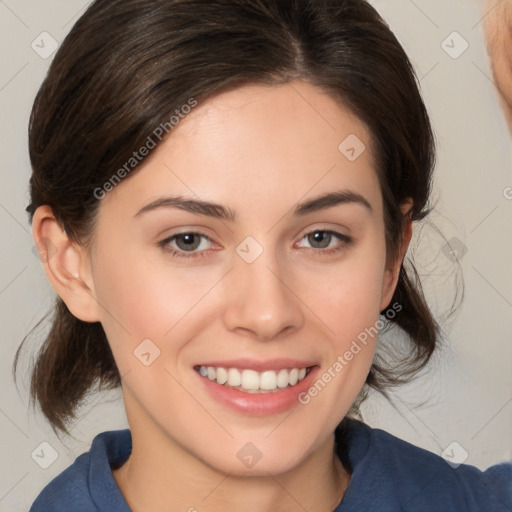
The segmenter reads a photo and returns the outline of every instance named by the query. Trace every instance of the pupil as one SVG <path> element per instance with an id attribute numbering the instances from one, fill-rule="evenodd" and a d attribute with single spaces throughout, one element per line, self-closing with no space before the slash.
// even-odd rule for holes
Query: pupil
<path id="1" fill-rule="evenodd" d="M 330 244 L 322 244 L 322 242 L 328 241 L 330 236 L 327 232 L 323 231 L 317 231 L 313 233 L 313 239 L 315 243 L 319 242 L 324 247 L 328 246 Z"/>
<path id="2" fill-rule="evenodd" d="M 180 246 L 180 241 L 184 241 L 184 247 L 180 247 L 180 248 L 189 249 L 194 249 L 198 247 L 197 239 L 194 244 L 194 238 L 197 236 L 193 234 L 184 234 L 177 238 L 176 241 L 177 245 Z"/>

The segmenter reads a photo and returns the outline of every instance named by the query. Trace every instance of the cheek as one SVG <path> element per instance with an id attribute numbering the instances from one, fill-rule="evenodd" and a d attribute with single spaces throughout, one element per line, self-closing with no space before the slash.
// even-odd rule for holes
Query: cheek
<path id="1" fill-rule="evenodd" d="M 119 365 L 123 358 L 129 357 L 137 346 L 145 339 L 151 339 L 162 349 L 162 340 L 174 337 L 173 349 L 178 350 L 180 341 L 172 335 L 187 322 L 182 322 L 218 280 L 212 271 L 188 269 L 184 267 L 179 268 L 166 265 L 160 256 L 158 264 L 141 257 L 141 253 L 129 248 L 120 253 L 115 247 L 128 247 L 111 239 L 100 257 L 97 260 L 94 269 L 95 294 L 102 311 L 101 322 Z"/>
<path id="2" fill-rule="evenodd" d="M 320 325 L 325 333 L 325 340 L 321 371 L 313 384 L 302 398 L 301 404 L 305 404 L 309 420 L 314 425 L 316 417 L 330 417 L 325 426 L 326 432 L 334 428 L 348 410 L 363 386 L 372 363 L 377 345 L 379 331 L 382 326 L 380 318 L 380 307 L 385 259 L 384 242 L 373 244 L 372 248 L 361 252 L 348 262 L 332 272 L 330 276 L 326 275 L 323 284 L 317 281 L 317 286 L 308 286 L 308 301 L 315 306 L 315 311 L 319 311 Z"/>
<path id="3" fill-rule="evenodd" d="M 308 278 L 303 280 L 303 289 L 301 295 L 307 298 L 307 303 L 313 305 L 313 309 L 335 334 L 337 338 L 345 340 L 349 337 L 356 335 L 363 328 L 374 322 L 379 316 L 385 265 L 385 247 L 384 240 L 377 237 L 368 240 L 365 244 L 352 252 L 348 258 L 316 275 L 311 274 Z"/>

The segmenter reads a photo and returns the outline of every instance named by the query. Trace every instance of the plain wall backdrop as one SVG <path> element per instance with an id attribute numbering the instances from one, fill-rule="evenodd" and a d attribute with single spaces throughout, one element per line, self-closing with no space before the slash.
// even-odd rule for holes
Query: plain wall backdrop
<path id="1" fill-rule="evenodd" d="M 447 239 L 441 238 L 431 226 L 416 226 L 412 247 L 429 303 L 440 318 L 445 334 L 445 346 L 421 377 L 394 392 L 396 409 L 375 393 L 362 405 L 365 422 L 441 455 L 485 469 L 491 464 L 512 459 L 512 164 L 511 139 L 495 92 L 483 32 L 484 7 L 480 0 L 375 0 L 371 1 L 397 35 L 415 67 L 438 141 L 438 161 L 436 169 L 434 195 L 439 198 L 431 219 Z M 0 0 L 0 31 L 2 64 L 0 70 L 0 141 L 1 147 L 0 228 L 2 243 L 2 264 L 0 268 L 0 317 L 3 331 L 0 356 L 0 511 L 26 511 L 41 488 L 89 448 L 92 438 L 101 431 L 127 427 L 119 390 L 90 397 L 73 428 L 72 437 L 59 439 L 41 416 L 29 410 L 27 388 L 30 351 L 24 351 L 18 390 L 12 379 L 11 368 L 15 350 L 51 304 L 53 293 L 34 248 L 26 213 L 30 167 L 27 146 L 27 125 L 33 100 L 53 56 L 52 50 L 60 43 L 89 2 L 81 0 Z M 457 287 L 458 258 L 465 285 L 465 298 L 456 316 L 443 320 Z M 33 353 L 41 339 L 35 337 L 29 343 Z"/>

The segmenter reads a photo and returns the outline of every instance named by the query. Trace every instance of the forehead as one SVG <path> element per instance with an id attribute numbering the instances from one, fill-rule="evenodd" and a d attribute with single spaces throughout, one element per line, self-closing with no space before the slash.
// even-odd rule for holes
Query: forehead
<path id="1" fill-rule="evenodd" d="M 362 122 L 345 107 L 320 89 L 308 83 L 297 81 L 273 86 L 252 84 L 216 94 L 194 108 L 175 125 L 167 138 L 151 154 L 132 177 L 107 195 L 107 203 L 121 197 L 124 203 L 132 205 L 134 209 L 166 192 L 198 197 L 227 205 L 234 211 L 243 211 L 259 197 L 262 208 L 275 210 L 277 200 L 285 202 L 296 203 L 305 198 L 349 187 L 353 191 L 365 195 L 377 211 L 381 210 L 380 193 L 369 131 Z"/>
<path id="2" fill-rule="evenodd" d="M 348 135 L 358 135 L 360 139 L 369 143 L 370 134 L 365 125 L 345 106 L 323 90 L 304 81 L 296 81 L 278 85 L 251 84 L 215 94 L 193 110 L 173 129 L 168 143 L 181 143 L 183 139 L 201 138 L 205 144 L 209 140 L 220 148 L 220 143 L 235 140 L 248 142 L 245 148 L 232 147 L 233 153 L 242 149 L 249 151 L 259 143 L 269 144 L 268 149 L 273 150 L 275 145 L 284 155 L 285 149 L 292 149 L 285 155 L 290 157 L 307 153 L 313 156 L 317 153 L 333 153 L 337 156 L 339 145 Z M 305 145 L 296 145 L 297 140 L 310 142 Z"/>

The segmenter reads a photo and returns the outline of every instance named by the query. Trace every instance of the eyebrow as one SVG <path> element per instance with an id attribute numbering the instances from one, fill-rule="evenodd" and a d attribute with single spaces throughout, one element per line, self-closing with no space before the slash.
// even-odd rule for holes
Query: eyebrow
<path id="1" fill-rule="evenodd" d="M 234 222 L 238 219 L 238 214 L 234 211 L 217 203 L 193 199 L 188 199 L 178 196 L 172 196 L 159 198 L 143 207 L 135 214 L 135 217 L 154 210 L 162 208 L 175 208 L 184 210 L 189 212 L 214 218 Z M 338 205 L 347 204 L 358 204 L 363 206 L 368 212 L 373 213 L 373 209 L 368 200 L 358 193 L 348 190 L 331 192 L 298 204 L 293 211 L 293 216 L 304 216 L 310 213 L 327 209 Z"/>

